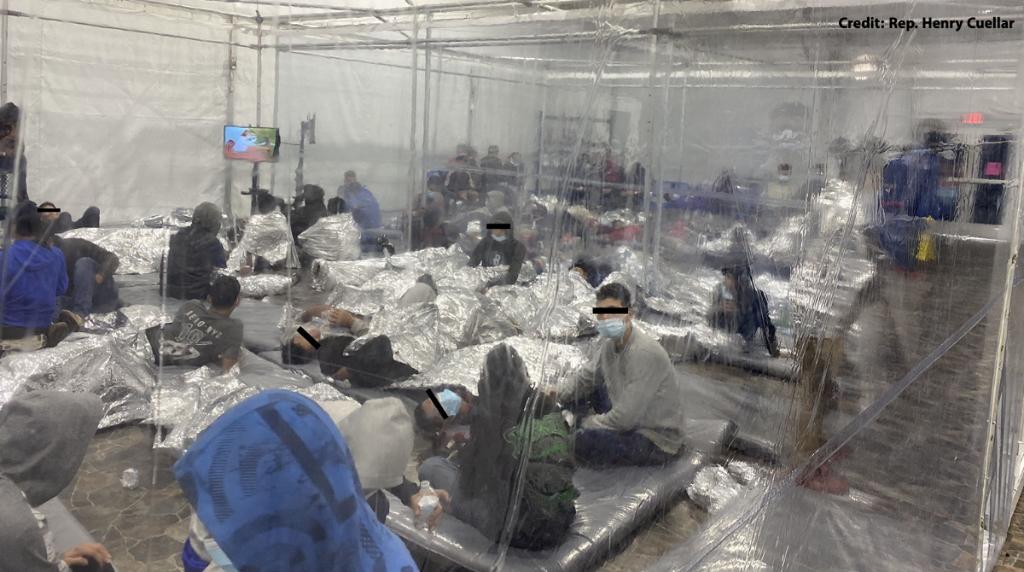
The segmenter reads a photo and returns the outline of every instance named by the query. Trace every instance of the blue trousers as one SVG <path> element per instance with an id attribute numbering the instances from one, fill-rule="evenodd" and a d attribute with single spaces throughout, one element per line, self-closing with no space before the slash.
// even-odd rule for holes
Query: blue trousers
<path id="1" fill-rule="evenodd" d="M 578 429 L 575 433 L 575 457 L 579 463 L 592 466 L 630 466 L 667 464 L 677 457 L 665 452 L 643 435 L 634 431 L 618 431 L 607 429 Z M 573 404 L 572 409 L 579 420 L 591 407 L 596 414 L 606 413 L 613 408 L 606 388 L 603 384 L 596 387 L 592 394 Z"/>
<path id="2" fill-rule="evenodd" d="M 101 284 L 97 284 L 95 278 L 100 266 L 94 259 L 85 257 L 80 259 L 76 262 L 71 282 L 71 295 L 64 297 L 62 306 L 83 317 L 87 316 L 94 312 L 101 313 L 112 312 L 118 308 L 119 296 L 118 290 L 113 277 L 109 277 Z"/>

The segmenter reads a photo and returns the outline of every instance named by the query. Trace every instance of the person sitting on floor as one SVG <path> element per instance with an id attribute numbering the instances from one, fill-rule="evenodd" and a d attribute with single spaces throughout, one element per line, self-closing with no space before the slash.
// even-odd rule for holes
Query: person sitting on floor
<path id="1" fill-rule="evenodd" d="M 328 209 L 324 202 L 324 189 L 316 185 L 308 184 L 303 186 L 303 193 L 292 210 L 291 217 L 291 226 L 293 238 L 297 240 L 299 235 L 313 225 L 322 218 L 328 215 Z"/>
<path id="2" fill-rule="evenodd" d="M 243 336 L 243 323 L 230 317 L 240 302 L 240 284 L 236 278 L 221 275 L 210 286 L 207 304 L 196 300 L 186 302 L 179 309 L 173 322 L 161 328 L 157 326 L 146 331 L 154 350 L 165 365 L 187 365 L 191 366 L 216 365 L 227 371 L 237 363 L 240 355 Z"/>
<path id="3" fill-rule="evenodd" d="M 736 266 L 722 268 L 722 280 L 713 291 L 711 304 L 707 312 L 708 323 L 711 327 L 740 334 L 745 342 L 744 351 L 749 352 L 754 343 L 754 339 L 759 329 L 764 333 L 768 350 L 773 357 L 778 357 L 779 353 L 776 330 L 767 311 L 767 297 L 764 292 L 754 287 L 746 268 Z"/>
<path id="4" fill-rule="evenodd" d="M 222 216 L 220 209 L 212 203 L 204 202 L 197 206 L 194 211 L 191 226 L 175 233 L 170 239 L 166 265 L 167 295 L 173 298 L 201 300 L 206 298 L 209 291 L 215 268 L 225 268 L 227 261 L 226 251 L 217 236 L 221 228 Z"/>
<path id="5" fill-rule="evenodd" d="M 0 293 L 0 305 L 0 350 L 13 350 L 30 351 L 44 347 L 53 347 L 70 333 L 71 328 L 63 314 L 57 323 L 53 318 L 58 315 L 58 298 L 68 290 L 68 278 L 64 256 L 60 250 L 38 241 L 44 238 L 44 228 L 35 204 L 27 200 L 16 207 L 13 227 L 14 239 L 5 251 L 0 252 Z"/>
<path id="6" fill-rule="evenodd" d="M 66 212 L 58 212 L 49 209 L 57 209 L 54 203 L 48 201 L 40 204 L 39 208 L 45 211 L 40 213 L 43 222 L 50 226 L 51 232 L 56 233 L 62 233 L 72 229 L 85 228 L 98 228 L 100 225 L 100 211 L 98 207 L 92 206 L 88 207 L 84 212 L 82 217 L 77 220 L 72 220 L 72 216 Z"/>
<path id="7" fill-rule="evenodd" d="M 52 234 L 47 241 L 64 254 L 69 284 L 68 294 L 61 299 L 62 305 L 68 311 L 67 316 L 71 317 L 74 323 L 70 325 L 74 331 L 82 327 L 85 317 L 93 313 L 106 313 L 115 311 L 122 306 L 114 276 L 119 264 L 119 259 L 115 254 L 87 240 L 78 238 L 65 238 Z"/>
<path id="8" fill-rule="evenodd" d="M 359 466 L 346 438 L 326 412 L 313 401 L 297 393 L 281 390 L 266 390 L 234 406 L 202 432 L 173 468 L 175 477 L 211 543 L 190 534 L 182 555 L 185 572 L 218 570 L 315 571 L 339 570 L 352 571 L 414 572 L 418 569 L 403 542 L 377 519 L 365 499 L 366 485 L 374 476 L 358 475 Z M 375 452 L 388 457 L 386 463 L 368 465 L 388 469 L 380 475 L 393 483 L 392 468 L 403 465 L 384 446 Z"/>
<path id="9" fill-rule="evenodd" d="M 590 286 L 595 288 L 599 287 L 613 270 L 609 264 L 605 263 L 601 263 L 588 257 L 579 257 L 573 263 L 570 270 L 580 275 Z"/>
<path id="10" fill-rule="evenodd" d="M 508 266 L 508 272 L 503 276 L 490 282 L 488 287 L 500 284 L 514 285 L 519 277 L 521 269 L 526 257 L 526 248 L 522 243 L 515 239 L 512 227 L 512 216 L 506 211 L 500 211 L 491 218 L 487 226 L 504 225 L 508 228 L 488 228 L 486 236 L 479 242 L 473 250 L 468 263 L 469 267 L 492 267 L 504 265 Z"/>
<path id="11" fill-rule="evenodd" d="M 3 556 L 2 569 L 14 572 L 52 572 L 67 571 L 70 567 L 99 570 L 111 563 L 111 556 L 104 546 L 94 543 L 79 544 L 60 554 L 56 552 L 52 533 L 45 514 L 37 509 L 62 491 L 71 483 L 81 464 L 105 409 L 99 397 L 88 393 L 38 390 L 15 396 L 0 409 L 0 534 L 0 552 Z"/>
<path id="12" fill-rule="evenodd" d="M 652 465 L 669 463 L 679 455 L 683 441 L 682 389 L 677 379 L 674 367 L 666 351 L 657 341 L 633 326 L 631 295 L 626 287 L 616 282 L 601 287 L 597 292 L 596 317 L 598 321 L 598 332 L 604 340 L 598 348 L 595 358 L 558 392 L 559 401 L 585 416 L 592 407 L 594 414 L 585 417 L 575 435 L 576 459 L 591 465 Z"/>
<path id="13" fill-rule="evenodd" d="M 298 319 L 307 335 L 320 345 L 317 349 L 303 334 L 290 330 L 285 333 L 282 342 L 282 362 L 286 364 L 303 364 L 318 358 L 322 374 L 341 380 L 348 380 L 356 387 L 379 387 L 409 378 L 417 372 L 414 368 L 395 360 L 390 340 L 387 336 L 377 336 L 368 340 L 356 350 L 348 350 L 348 346 L 358 337 L 366 336 L 370 330 L 371 318 L 355 314 L 347 310 L 322 304 L 308 307 Z M 397 307 L 402 308 L 421 303 L 431 302 L 437 297 L 436 287 L 431 276 L 426 273 L 398 299 Z M 344 329 L 349 335 L 330 335 L 332 328 Z"/>
<path id="14" fill-rule="evenodd" d="M 570 429 L 554 403 L 531 388 L 524 363 L 514 348 L 500 343 L 487 354 L 479 383 L 479 398 L 476 414 L 472 417 L 469 443 L 451 459 L 444 457 L 429 457 L 419 468 L 420 479 L 451 493 L 450 514 L 472 526 L 493 542 L 499 541 L 510 510 L 518 505 L 510 546 L 532 550 L 541 550 L 555 546 L 567 536 L 576 515 L 574 500 L 579 495 L 572 482 L 575 466 L 572 455 Z M 525 451 L 528 457 L 521 495 L 514 498 L 517 472 Z"/>
<path id="15" fill-rule="evenodd" d="M 384 491 L 390 492 L 413 511 L 416 518 L 421 516 L 420 502 L 424 495 L 417 484 L 406 480 L 404 473 L 412 454 L 414 440 L 409 415 L 401 401 L 393 397 L 368 400 L 361 405 L 351 400 L 316 402 L 337 426 L 348 445 L 362 489 L 362 493 L 380 524 L 385 522 L 390 510 L 390 504 Z M 208 566 L 215 560 L 213 556 L 223 557 L 223 552 L 200 520 L 193 514 L 190 523 L 189 535 L 183 553 L 183 559 L 187 564 L 186 570 L 213 572 Z M 436 490 L 439 503 L 427 518 L 428 528 L 433 529 L 444 514 L 444 507 L 450 502 L 447 491 Z"/>

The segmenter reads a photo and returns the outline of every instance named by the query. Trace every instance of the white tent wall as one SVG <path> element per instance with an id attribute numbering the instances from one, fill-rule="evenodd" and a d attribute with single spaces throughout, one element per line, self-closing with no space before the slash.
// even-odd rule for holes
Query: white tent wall
<path id="1" fill-rule="evenodd" d="M 303 181 L 321 185 L 330 197 L 341 184 L 344 171 L 354 169 L 363 183 L 374 192 L 385 211 L 405 208 L 413 183 L 410 179 L 411 151 L 412 59 L 411 52 L 336 51 L 320 53 L 281 52 L 278 67 L 277 117 L 283 140 L 281 160 L 275 167 L 275 195 L 288 196 L 294 186 L 300 123 L 307 115 L 316 114 L 316 144 L 305 146 Z M 516 74 L 479 65 L 435 56 L 431 64 L 431 87 L 426 168 L 443 168 L 459 143 L 473 143 L 482 154 L 491 143 L 501 146 L 504 152 L 531 150 L 535 146 L 539 88 Z M 425 91 L 425 59 L 422 53 L 418 61 L 416 144 L 418 158 L 421 150 Z"/>
<path id="2" fill-rule="evenodd" d="M 110 10 L 69 2 L 12 2 L 11 9 L 25 16 L 8 16 L 9 34 L 7 50 L 8 99 L 19 104 L 25 114 L 24 135 L 28 160 L 28 186 L 31 199 L 52 201 L 76 216 L 89 205 L 100 206 L 106 222 L 122 222 L 207 200 L 223 205 L 226 162 L 221 153 L 222 127 L 227 122 L 230 24 L 222 18 L 196 22 L 181 19 L 181 14 L 147 10 Z M 231 98 L 237 120 L 246 120 L 255 113 L 255 51 L 238 47 Z M 248 187 L 247 174 L 235 184 Z"/>

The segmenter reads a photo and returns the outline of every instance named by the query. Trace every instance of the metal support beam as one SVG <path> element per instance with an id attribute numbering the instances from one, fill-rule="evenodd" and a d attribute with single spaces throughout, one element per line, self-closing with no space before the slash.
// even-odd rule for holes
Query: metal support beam
<path id="1" fill-rule="evenodd" d="M 410 185 L 407 193 L 406 216 L 406 244 L 408 249 L 412 250 L 412 222 L 415 198 L 418 194 L 419 188 L 419 167 L 422 163 L 422 157 L 418 156 L 417 141 L 417 118 L 418 104 L 419 51 L 417 43 L 419 39 L 419 18 L 414 14 L 412 35 L 410 39 L 412 50 L 411 75 L 410 138 L 410 158 L 409 181 Z"/>

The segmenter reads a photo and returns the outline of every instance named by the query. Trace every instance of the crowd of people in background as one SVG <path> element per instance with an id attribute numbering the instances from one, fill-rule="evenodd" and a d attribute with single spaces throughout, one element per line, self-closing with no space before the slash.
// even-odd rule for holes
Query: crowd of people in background
<path id="1" fill-rule="evenodd" d="M 576 515 L 573 476 L 577 466 L 664 465 L 674 462 L 683 451 L 682 390 L 667 352 L 658 342 L 632 325 L 638 302 L 627 286 L 605 280 L 615 269 L 596 259 L 581 255 L 570 267 L 596 290 L 594 313 L 601 342 L 592 361 L 556 392 L 537 389 L 516 349 L 501 343 L 486 353 L 476 395 L 456 385 L 439 388 L 439 401 L 423 400 L 410 416 L 397 399 L 371 399 L 359 407 L 313 402 L 285 392 L 266 392 L 236 407 L 209 428 L 176 466 L 179 480 L 204 469 L 221 450 L 238 450 L 257 439 L 274 440 L 258 420 L 257 406 L 286 417 L 294 434 L 284 448 L 291 450 L 299 442 L 338 450 L 330 467 L 319 467 L 341 491 L 361 487 L 355 521 L 342 524 L 323 511 L 318 489 L 292 502 L 247 498 L 244 510 L 274 527 L 285 526 L 288 511 L 304 510 L 317 519 L 330 540 L 347 551 L 347 562 L 387 561 L 400 564 L 411 561 L 402 544 L 383 526 L 389 510 L 385 489 L 418 514 L 428 509 L 431 525 L 448 512 L 497 542 L 513 507 L 519 506 L 510 543 L 534 551 L 555 546 L 568 534 Z M 413 217 L 412 249 L 461 245 L 471 266 L 508 268 L 480 291 L 521 281 L 526 266 L 545 272 L 538 228 L 562 228 L 564 244 L 603 226 L 590 214 L 548 212 L 541 204 L 523 202 L 523 166 L 518 152 L 503 157 L 493 144 L 478 162 L 474 148 L 461 145 L 445 171 L 430 173 Z M 50 202 L 36 205 L 23 196 L 10 220 L 11 242 L 2 254 L 0 285 L 3 289 L 0 351 L 24 351 L 53 346 L 82 327 L 90 314 L 117 310 L 121 305 L 115 278 L 119 257 L 87 240 L 59 236 L 69 229 L 99 226 L 99 210 L 91 207 L 77 222 Z M 221 239 L 224 215 L 218 206 L 207 202 L 194 208 L 190 225 L 173 233 L 163 265 L 165 295 L 184 301 L 171 322 L 145 331 L 157 364 L 236 368 L 243 349 L 243 323 L 231 316 L 242 300 L 240 281 L 226 272 L 228 254 Z M 280 339 L 283 364 L 317 363 L 324 377 L 360 388 L 381 388 L 419 372 L 397 359 L 387 335 L 352 343 L 370 333 L 373 319 L 336 305 L 310 304 Z M 266 191 L 253 193 L 253 215 L 285 215 L 293 242 L 325 216 L 348 212 L 360 230 L 364 253 L 386 245 L 380 203 L 353 171 L 346 171 L 342 185 L 330 199 L 321 185 L 305 184 L 290 205 Z M 242 568 L 288 556 L 236 536 L 237 529 L 213 514 L 211 492 L 225 483 L 206 482 L 185 491 L 195 511 L 182 557 L 187 571 Z M 644 166 L 621 167 L 609 151 L 598 162 L 581 155 L 569 181 L 569 205 L 602 210 L 629 208 L 643 188 Z M 11 450 L 0 451 L 0 471 L 23 447 L 5 434 L 18 424 L 19 411 L 68 411 L 81 425 L 80 439 L 53 438 L 53 447 L 75 448 L 65 468 L 73 475 L 98 420 L 94 402 L 40 392 L 9 402 L 0 413 L 0 440 L 11 439 Z M 759 329 L 768 332 L 763 293 L 750 287 L 742 271 L 728 268 L 708 313 L 709 324 L 740 333 L 748 343 Z M 24 533 L 32 510 L 52 492 L 20 500 L 0 478 L 0 504 L 19 507 L 19 517 L 0 527 L 0 545 L 18 561 L 110 562 L 102 546 L 86 545 L 59 556 L 11 544 L 9 532 Z M 431 275 L 425 274 L 395 302 L 399 308 L 434 301 L 440 292 Z M 431 441 L 433 454 L 418 467 L 420 486 L 405 479 L 415 430 Z M 257 476 L 294 487 L 310 467 L 290 473 Z M 258 257 L 244 262 L 243 269 L 272 273 L 276 265 Z M 251 428 L 249 432 L 219 430 L 228 417 Z M 602 229 L 616 240 L 636 239 L 615 226 Z M 521 490 L 514 487 L 517 469 L 525 462 L 527 475 Z M 438 508 L 420 506 L 429 493 L 441 500 Z M 231 455 L 218 461 L 233 466 L 244 461 Z M 243 502 L 228 489 L 228 502 Z M 304 407 L 310 414 L 291 415 Z"/>

